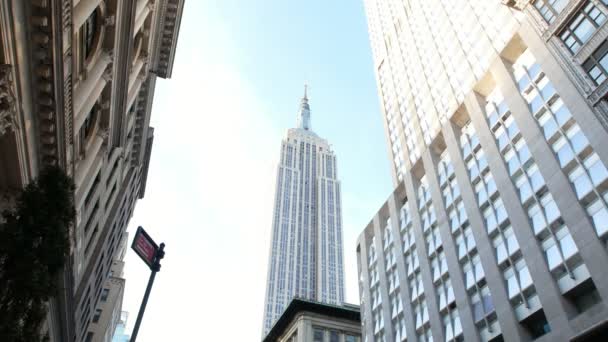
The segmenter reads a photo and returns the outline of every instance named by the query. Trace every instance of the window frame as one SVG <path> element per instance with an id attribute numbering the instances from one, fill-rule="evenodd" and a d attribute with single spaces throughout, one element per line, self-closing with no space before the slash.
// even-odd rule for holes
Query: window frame
<path id="1" fill-rule="evenodd" d="M 575 14 L 567 23 L 564 27 L 557 35 L 570 53 L 574 55 L 578 53 L 582 48 L 606 21 L 607 17 L 604 11 L 594 3 L 592 1 L 588 0 L 577 10 Z M 594 27 L 594 31 L 584 41 L 576 34 L 576 30 L 580 28 L 585 21 L 587 21 Z M 598 9 L 599 15 L 593 19 L 590 14 L 594 9 Z M 570 45 L 566 42 L 571 38 L 574 39 L 574 43 Z"/>
<path id="2" fill-rule="evenodd" d="M 598 46 L 594 52 L 588 57 L 582 65 L 582 67 L 595 85 L 598 86 L 603 83 L 608 79 L 608 67 L 604 67 L 601 63 L 602 58 L 608 58 L 608 40 L 604 40 L 604 42 Z M 597 68 L 600 72 L 599 76 L 605 77 L 599 82 L 598 81 L 599 77 L 595 78 L 592 76 L 591 71 L 593 68 Z"/>
<path id="3" fill-rule="evenodd" d="M 565 9 L 569 2 L 569 0 L 534 0 L 533 5 L 539 13 L 548 24 L 552 24 L 559 15 Z M 560 9 L 556 9 L 555 3 L 564 2 L 564 6 Z M 548 13 L 552 16 L 549 18 L 545 16 L 542 11 L 543 7 L 548 11 L 544 13 Z"/>

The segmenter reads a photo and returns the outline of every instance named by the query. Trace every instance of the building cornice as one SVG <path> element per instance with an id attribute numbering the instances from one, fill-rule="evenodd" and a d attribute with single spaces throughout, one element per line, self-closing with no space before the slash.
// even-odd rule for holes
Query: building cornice
<path id="1" fill-rule="evenodd" d="M 263 342 L 273 342 L 277 341 L 281 334 L 298 315 L 302 313 L 311 313 L 330 317 L 333 319 L 343 319 L 358 323 L 361 321 L 360 310 L 358 306 L 352 305 L 337 305 L 324 303 L 300 298 L 294 298 L 284 311 L 268 333 L 263 339 Z"/>
<path id="2" fill-rule="evenodd" d="M 156 29 L 158 32 L 155 37 L 154 52 L 154 71 L 159 77 L 166 78 L 170 78 L 171 76 L 175 56 L 178 37 L 182 14 L 185 0 L 164 0 L 158 2 L 156 5 L 159 12 L 159 20 Z"/>
<path id="3" fill-rule="evenodd" d="M 527 5 L 531 3 L 531 0 L 502 0 L 502 4 L 520 11 L 524 9 Z"/>

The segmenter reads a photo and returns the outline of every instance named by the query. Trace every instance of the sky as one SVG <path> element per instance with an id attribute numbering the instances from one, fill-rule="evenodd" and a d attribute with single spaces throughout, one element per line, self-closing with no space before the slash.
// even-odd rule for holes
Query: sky
<path id="1" fill-rule="evenodd" d="M 312 130 L 331 143 L 338 159 L 338 176 L 342 183 L 342 197 L 347 302 L 358 303 L 356 239 L 389 195 L 392 188 L 365 14 L 362 1 L 328 0 L 187 0 L 182 20 L 172 78 L 157 82 L 151 122 L 155 134 L 145 196 L 137 205 L 128 229 L 131 240 L 137 226 L 143 226 L 157 243 L 166 242 L 166 255 L 156 279 L 137 341 L 260 341 L 261 335 L 275 180 L 281 142 L 288 128 L 295 126 L 297 112 L 304 85 L 309 84 Z M 132 330 L 150 272 L 130 248 L 125 260 L 126 287 L 122 310 L 129 311 L 128 331 Z"/>

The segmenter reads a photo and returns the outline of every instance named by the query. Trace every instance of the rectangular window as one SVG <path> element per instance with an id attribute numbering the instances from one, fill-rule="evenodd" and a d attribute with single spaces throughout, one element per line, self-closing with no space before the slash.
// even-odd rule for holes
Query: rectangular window
<path id="1" fill-rule="evenodd" d="M 345 338 L 345 342 L 357 342 L 357 337 L 352 335 L 346 335 Z"/>
<path id="2" fill-rule="evenodd" d="M 323 342 L 324 340 L 324 332 L 322 329 L 318 328 L 312 328 L 314 329 L 313 334 L 313 341 L 316 342 Z"/>
<path id="3" fill-rule="evenodd" d="M 339 333 L 336 331 L 330 331 L 330 342 L 339 342 Z"/>
<path id="4" fill-rule="evenodd" d="M 565 8 L 569 1 L 570 0 L 535 0 L 534 5 L 546 21 L 550 24 L 554 21 L 557 15 Z"/>
<path id="5" fill-rule="evenodd" d="M 599 85 L 605 81 L 608 76 L 608 41 L 604 41 L 593 53 L 583 64 L 583 68 L 591 78 L 594 81 L 595 85 Z"/>
<path id="6" fill-rule="evenodd" d="M 93 316 L 92 321 L 93 323 L 97 323 L 99 321 L 102 311 L 101 309 L 96 309 L 96 311 L 94 315 Z"/>
<path id="7" fill-rule="evenodd" d="M 582 45 L 586 43 L 589 39 L 602 23 L 606 20 L 606 16 L 591 2 L 587 2 L 586 4 L 579 12 L 569 23 L 565 29 L 560 35 L 561 39 L 573 54 L 579 51 Z"/>
<path id="8" fill-rule="evenodd" d="M 103 302 L 106 302 L 109 294 L 109 289 L 104 288 L 102 291 L 101 295 L 101 299 L 99 299 Z"/>

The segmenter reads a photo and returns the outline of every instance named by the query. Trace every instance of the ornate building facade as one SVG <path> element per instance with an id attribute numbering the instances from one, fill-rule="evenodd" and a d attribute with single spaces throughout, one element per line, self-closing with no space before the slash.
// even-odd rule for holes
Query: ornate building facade
<path id="1" fill-rule="evenodd" d="M 74 179 L 76 216 L 70 232 L 71 247 L 68 261 L 59 285 L 62 292 L 50 302 L 47 329 L 52 341 L 82 341 L 86 339 L 89 325 L 98 305 L 104 284 L 107 280 L 136 201 L 143 197 L 153 135 L 149 122 L 156 80 L 171 76 L 184 0 L 0 0 L 0 206 L 11 205 L 14 193 L 34 179 L 45 165 L 59 165 Z"/>
<path id="2" fill-rule="evenodd" d="M 608 231 L 608 142 L 606 96 L 608 89 L 608 0 L 539 0 L 517 1 L 481 0 L 414 0 L 404 1 L 366 0 L 367 16 L 395 190 L 361 234 L 357 246 L 363 332 L 368 341 L 516 341 L 545 340 L 572 341 L 597 340 L 608 335 L 608 279 L 606 275 Z"/>

